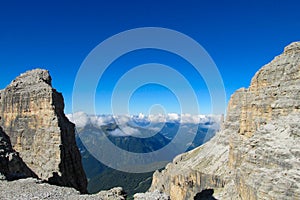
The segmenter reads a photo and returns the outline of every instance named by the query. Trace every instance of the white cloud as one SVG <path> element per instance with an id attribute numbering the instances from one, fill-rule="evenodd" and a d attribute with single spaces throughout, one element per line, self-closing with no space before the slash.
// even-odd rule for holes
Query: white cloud
<path id="1" fill-rule="evenodd" d="M 114 119 L 113 116 L 109 115 L 103 115 L 99 116 L 88 116 L 90 117 L 90 121 L 93 125 L 98 126 L 100 126 L 111 123 L 114 123 Z"/>
<path id="2" fill-rule="evenodd" d="M 128 136 L 128 135 L 119 129 L 115 129 L 115 130 L 109 132 L 110 135 L 114 136 L 118 136 L 121 137 L 119 136 L 123 137 L 124 136 Z"/>
<path id="3" fill-rule="evenodd" d="M 171 113 L 167 114 L 167 120 L 170 121 L 178 121 L 180 117 L 179 114 L 174 113 Z"/>
<path id="4" fill-rule="evenodd" d="M 144 119 L 145 117 L 146 116 L 142 113 L 139 113 L 138 118 L 140 119 Z"/>
<path id="5" fill-rule="evenodd" d="M 129 126 L 122 126 L 121 129 L 125 134 L 130 135 L 139 135 L 139 133 L 140 133 L 138 129 L 133 128 Z"/>
<path id="6" fill-rule="evenodd" d="M 137 133 L 138 129 L 133 128 L 133 127 L 141 125 L 141 127 L 148 128 L 158 129 L 156 123 L 174 122 L 179 122 L 183 124 L 204 124 L 208 122 L 215 122 L 214 126 L 220 124 L 221 116 L 213 115 L 200 115 L 182 114 L 180 115 L 176 113 L 170 113 L 165 115 L 161 114 L 147 116 L 141 113 L 138 115 L 131 116 L 129 115 L 118 115 L 114 116 L 110 115 L 88 115 L 83 112 L 76 112 L 78 113 L 70 114 L 66 115 L 71 122 L 75 123 L 77 127 L 83 127 L 89 124 L 100 127 L 100 126 L 116 122 L 120 127 L 124 129 L 124 132 L 128 133 L 129 135 L 133 135 Z M 208 124 L 207 126 L 213 126 Z"/>
<path id="7" fill-rule="evenodd" d="M 78 127 L 82 127 L 86 126 L 89 122 L 89 118 L 87 114 L 83 112 L 76 112 L 78 113 L 71 114 L 67 114 L 66 117 Z"/>
<path id="8" fill-rule="evenodd" d="M 167 119 L 166 115 L 160 114 L 156 115 L 149 115 L 149 121 L 151 121 L 153 123 L 164 123 L 168 120 Z"/>

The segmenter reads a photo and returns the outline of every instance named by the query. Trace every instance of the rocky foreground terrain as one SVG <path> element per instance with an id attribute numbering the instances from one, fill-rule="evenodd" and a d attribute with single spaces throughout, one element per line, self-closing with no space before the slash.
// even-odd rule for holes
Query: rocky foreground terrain
<path id="1" fill-rule="evenodd" d="M 96 194 L 92 195 L 80 195 L 79 192 L 72 188 L 65 187 L 61 187 L 44 183 L 39 180 L 31 178 L 21 179 L 17 181 L 0 181 L 0 200 L 12 200 L 16 199 L 20 200 L 33 199 L 39 200 L 38 199 L 63 200 L 121 200 L 125 200 L 126 196 L 121 188 L 114 188 L 110 190 L 106 191 L 102 191 Z"/>
<path id="2" fill-rule="evenodd" d="M 287 46 L 282 54 L 278 56 L 271 62 L 260 69 L 254 76 L 248 89 L 243 88 L 235 92 L 231 97 L 227 110 L 227 115 L 222 130 L 214 138 L 204 145 L 184 154 L 177 156 L 163 171 L 154 173 L 152 185 L 150 191 L 158 191 L 166 193 L 173 200 L 196 199 L 204 193 L 208 194 L 207 199 L 254 199 L 300 199 L 300 72 L 300 42 L 296 42 Z"/>

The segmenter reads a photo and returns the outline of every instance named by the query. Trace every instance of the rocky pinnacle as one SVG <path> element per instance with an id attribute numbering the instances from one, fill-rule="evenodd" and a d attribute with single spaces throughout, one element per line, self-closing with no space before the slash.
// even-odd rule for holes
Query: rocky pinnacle
<path id="1" fill-rule="evenodd" d="M 48 71 L 40 69 L 35 69 L 22 74 L 13 81 L 4 89 L 0 91 L 0 125 L 4 131 L 10 138 L 12 147 L 19 155 L 24 162 L 33 172 L 39 178 L 53 184 L 64 186 L 72 187 L 83 193 L 87 193 L 87 180 L 81 162 L 81 156 L 75 141 L 75 126 L 66 117 L 64 113 L 64 102 L 62 94 L 56 91 L 51 84 L 51 78 Z"/>

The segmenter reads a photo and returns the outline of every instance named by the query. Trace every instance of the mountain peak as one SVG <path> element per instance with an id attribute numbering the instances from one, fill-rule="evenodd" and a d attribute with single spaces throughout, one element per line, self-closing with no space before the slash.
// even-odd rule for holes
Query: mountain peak
<path id="1" fill-rule="evenodd" d="M 300 53 L 300 41 L 296 41 L 298 42 L 293 42 L 284 48 L 284 53 Z"/>
<path id="2" fill-rule="evenodd" d="M 51 84 L 52 80 L 48 70 L 42 69 L 37 68 L 37 69 L 30 70 L 23 73 L 10 83 L 8 87 L 19 88 L 26 87 L 36 85 L 47 85 L 51 87 L 53 85 Z"/>
<path id="3" fill-rule="evenodd" d="M 77 148 L 74 136 L 75 132 L 74 124 L 67 119 L 64 113 L 64 102 L 62 94 L 56 91 L 51 85 L 51 76 L 47 70 L 39 69 L 36 69 L 26 72 L 17 77 L 14 81 L 4 89 L 0 91 L 0 125 L 4 131 L 10 138 L 12 147 L 20 156 L 26 165 L 41 179 L 53 184 L 73 187 L 86 194 L 87 181 L 82 166 L 80 153 Z"/>

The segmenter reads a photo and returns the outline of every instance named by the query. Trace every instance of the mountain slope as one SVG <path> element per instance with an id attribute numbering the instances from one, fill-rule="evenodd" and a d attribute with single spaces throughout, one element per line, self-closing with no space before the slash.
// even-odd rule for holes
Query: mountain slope
<path id="1" fill-rule="evenodd" d="M 89 141 L 88 137 L 81 137 L 84 135 L 88 136 L 95 135 L 98 140 L 104 137 L 108 137 L 108 139 L 118 147 L 130 152 L 142 153 L 155 151 L 169 144 L 175 152 L 178 145 L 186 145 L 186 149 L 192 149 L 202 144 L 213 136 L 215 132 L 219 127 L 219 117 L 215 116 L 200 116 L 202 120 L 200 124 L 194 123 L 195 119 L 186 118 L 182 124 L 177 120 L 169 120 L 165 123 L 160 120 L 150 123 L 148 117 L 144 116 L 130 116 L 132 117 L 121 116 L 117 117 L 124 119 L 121 124 L 113 120 L 111 116 L 102 115 L 98 116 L 87 115 L 83 113 L 76 113 L 72 115 L 67 115 L 70 120 L 74 121 L 77 125 L 76 141 L 81 153 L 83 165 L 85 171 L 88 179 L 88 192 L 94 193 L 104 189 L 108 189 L 112 187 L 121 186 L 129 196 L 139 192 L 144 192 L 148 190 L 151 184 L 153 172 L 141 173 L 128 173 L 109 168 L 96 159 L 88 150 L 85 145 L 90 142 L 96 141 L 92 139 Z M 171 141 L 176 135 L 180 125 L 182 125 L 182 129 L 185 130 L 185 135 L 180 137 L 191 135 L 195 138 L 191 143 L 185 143 L 186 139 L 182 138 L 178 140 L 182 144 L 177 144 Z M 138 135 L 146 136 L 151 135 L 151 137 L 144 138 L 136 137 Z M 126 165 L 132 165 L 130 159 Z M 160 117 L 158 116 L 152 116 L 152 119 Z M 80 140 L 83 138 L 87 139 L 83 142 Z"/>
<path id="2" fill-rule="evenodd" d="M 300 127 L 299 123 L 300 119 L 300 42 L 295 42 L 286 47 L 283 53 L 257 72 L 253 78 L 249 89 L 240 89 L 232 95 L 228 106 L 226 119 L 222 130 L 206 144 L 191 151 L 178 156 L 161 172 L 154 172 L 152 185 L 150 191 L 158 190 L 167 193 L 172 200 L 193 199 L 206 189 L 213 189 L 214 196 L 221 199 L 300 199 Z"/>

